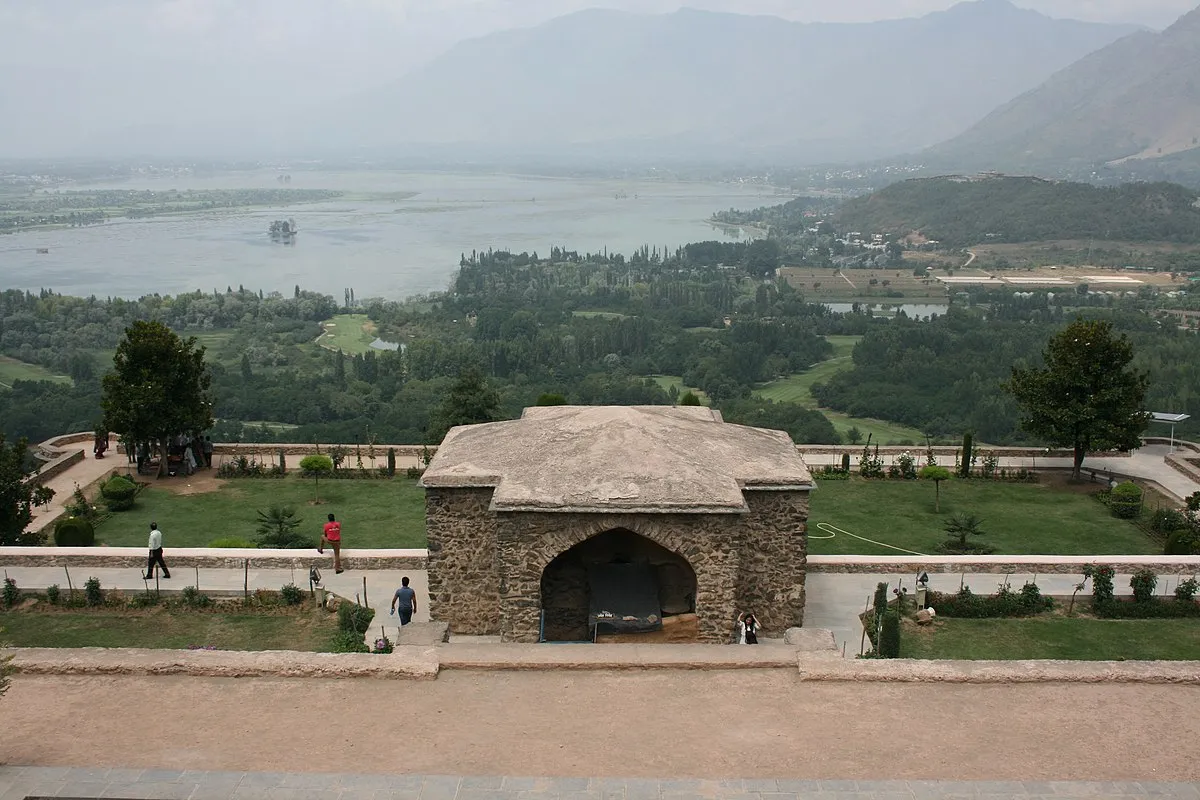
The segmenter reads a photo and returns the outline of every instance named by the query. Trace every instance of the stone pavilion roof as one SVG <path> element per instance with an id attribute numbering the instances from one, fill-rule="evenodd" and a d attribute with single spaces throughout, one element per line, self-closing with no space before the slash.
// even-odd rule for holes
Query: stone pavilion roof
<path id="1" fill-rule="evenodd" d="M 748 510 L 742 490 L 811 490 L 812 476 L 787 433 L 726 423 L 718 412 L 704 407 L 643 406 L 550 406 L 527 408 L 519 420 L 456 427 L 449 432 L 423 476 L 421 484 L 428 488 L 493 487 L 492 510 L 504 511 L 660 513 L 738 513 Z"/>

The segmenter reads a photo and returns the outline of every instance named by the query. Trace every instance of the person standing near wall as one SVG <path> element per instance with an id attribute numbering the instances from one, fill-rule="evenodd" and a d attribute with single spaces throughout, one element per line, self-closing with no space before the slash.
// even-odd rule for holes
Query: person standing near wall
<path id="1" fill-rule="evenodd" d="M 154 572 L 156 565 L 161 569 L 163 579 L 170 579 L 170 574 L 163 557 L 162 533 L 155 522 L 151 522 L 148 546 L 149 550 L 147 573 L 143 576 L 146 581 L 154 578 Z"/>

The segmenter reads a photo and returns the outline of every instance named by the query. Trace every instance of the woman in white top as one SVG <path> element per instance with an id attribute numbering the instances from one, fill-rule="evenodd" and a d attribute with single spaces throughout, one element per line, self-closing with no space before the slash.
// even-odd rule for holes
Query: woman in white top
<path id="1" fill-rule="evenodd" d="M 739 644 L 758 644 L 757 633 L 760 626 L 755 616 L 751 613 L 746 613 L 738 615 L 739 638 Z"/>

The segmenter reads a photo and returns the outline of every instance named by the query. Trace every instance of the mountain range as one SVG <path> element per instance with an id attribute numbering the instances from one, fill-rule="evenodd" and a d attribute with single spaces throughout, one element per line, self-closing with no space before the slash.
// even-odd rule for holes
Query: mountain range
<path id="1" fill-rule="evenodd" d="M 1032 88 L 1070 63 L 1135 31 L 1133 27 L 1054 19 L 1001 0 L 976 0 L 918 18 L 855 24 L 815 24 L 686 9 L 661 16 L 602 10 L 576 12 L 533 28 L 501 32 L 461 43 L 386 89 L 355 99 L 335 112 L 339 134 L 349 134 L 362 146 L 382 149 L 428 142 L 470 148 L 622 153 L 704 157 L 760 155 L 814 161 L 869 158 L 921 149 L 959 133 L 993 109 Z"/>
<path id="2" fill-rule="evenodd" d="M 962 134 L 922 155 L 930 160 L 960 168 L 1030 170 L 1073 163 L 1120 165 L 1128 160 L 1165 159 L 1184 162 L 1200 150 L 1200 10 L 1196 8 L 1161 33 L 1138 32 L 1110 44 L 1051 76 L 1043 84 L 996 109 Z"/>

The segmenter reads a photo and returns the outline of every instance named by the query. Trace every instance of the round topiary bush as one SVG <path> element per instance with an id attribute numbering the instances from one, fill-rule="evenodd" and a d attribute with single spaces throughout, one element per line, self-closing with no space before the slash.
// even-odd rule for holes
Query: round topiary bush
<path id="1" fill-rule="evenodd" d="M 1114 516 L 1124 519 L 1132 519 L 1138 517 L 1141 511 L 1142 499 L 1142 489 L 1134 483 L 1128 481 L 1117 485 L 1112 489 L 1109 498 L 1109 506 Z"/>
<path id="2" fill-rule="evenodd" d="M 101 486 L 101 493 L 109 510 L 113 512 L 125 511 L 133 507 L 138 488 L 131 480 L 121 476 L 114 476 Z"/>
<path id="3" fill-rule="evenodd" d="M 54 530 L 54 537 L 55 545 L 61 547 L 92 547 L 95 542 L 95 534 L 93 524 L 86 519 L 78 517 L 66 517 L 56 522 Z"/>
<path id="4" fill-rule="evenodd" d="M 1192 555 L 1196 553 L 1197 536 L 1195 532 L 1188 529 L 1174 531 L 1169 534 L 1165 544 L 1164 551 L 1164 555 Z"/>

